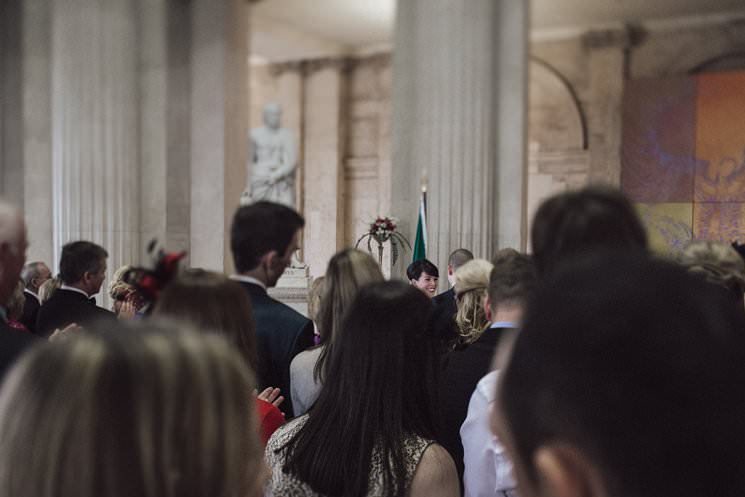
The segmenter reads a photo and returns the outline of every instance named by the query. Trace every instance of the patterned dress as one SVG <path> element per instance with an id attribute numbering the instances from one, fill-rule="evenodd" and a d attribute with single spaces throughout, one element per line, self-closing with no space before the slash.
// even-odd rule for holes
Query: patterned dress
<path id="1" fill-rule="evenodd" d="M 282 453 L 276 451 L 285 445 L 302 427 L 307 421 L 309 415 L 304 415 L 293 420 L 278 429 L 268 442 L 265 453 L 265 459 L 272 472 L 272 476 L 266 490 L 266 496 L 285 497 L 303 497 L 322 496 L 311 489 L 309 485 L 301 481 L 293 475 L 282 472 L 285 461 Z M 408 492 L 416 468 L 425 450 L 433 441 L 412 435 L 404 441 L 404 451 L 406 458 L 406 487 Z M 378 450 L 372 455 L 369 484 L 369 496 L 384 496 L 383 481 L 383 458 Z"/>

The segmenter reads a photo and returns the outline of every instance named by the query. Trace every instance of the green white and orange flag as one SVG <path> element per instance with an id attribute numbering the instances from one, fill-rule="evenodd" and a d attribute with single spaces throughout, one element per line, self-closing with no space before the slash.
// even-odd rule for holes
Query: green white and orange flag
<path id="1" fill-rule="evenodd" d="M 426 187 L 422 188 L 416 235 L 413 250 L 413 261 L 415 261 L 426 258 L 427 242 L 426 200 Z"/>

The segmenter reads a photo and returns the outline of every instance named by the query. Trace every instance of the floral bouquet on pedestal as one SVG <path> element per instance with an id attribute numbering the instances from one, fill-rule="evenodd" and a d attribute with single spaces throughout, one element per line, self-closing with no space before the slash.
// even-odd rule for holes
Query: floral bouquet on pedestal
<path id="1" fill-rule="evenodd" d="M 368 252 L 373 256 L 372 243 L 373 239 L 377 243 L 379 264 L 382 266 L 383 251 L 385 242 L 390 241 L 391 247 L 392 265 L 395 265 L 398 258 L 399 252 L 407 248 L 411 250 L 410 242 L 397 230 L 397 219 L 386 216 L 380 216 L 371 223 L 368 231 L 357 240 L 355 247 L 358 248 L 361 243 L 366 240 Z"/>

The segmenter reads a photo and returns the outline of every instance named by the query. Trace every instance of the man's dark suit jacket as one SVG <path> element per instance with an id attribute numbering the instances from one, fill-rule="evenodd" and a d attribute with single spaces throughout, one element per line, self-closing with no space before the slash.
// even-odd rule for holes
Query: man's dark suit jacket
<path id="1" fill-rule="evenodd" d="M 455 292 L 453 288 L 450 289 L 437 295 L 433 298 L 433 302 L 436 306 L 441 307 L 447 310 L 448 315 L 455 316 L 457 309 L 457 305 L 455 297 Z"/>
<path id="2" fill-rule="evenodd" d="M 37 315 L 40 305 L 38 298 L 24 290 L 24 296 L 25 298 L 22 315 L 19 321 L 31 332 L 35 333 Z"/>
<path id="3" fill-rule="evenodd" d="M 97 322 L 106 322 L 113 323 L 117 320 L 113 313 L 97 306 L 82 294 L 77 292 L 60 288 L 56 290 L 48 300 L 40 307 L 37 318 L 36 332 L 39 336 L 46 337 L 52 334 L 55 329 L 67 327 L 72 322 L 84 327 Z"/>
<path id="4" fill-rule="evenodd" d="M 36 343 L 41 341 L 33 335 L 29 333 L 19 331 L 12 328 L 0 318 L 0 381 L 4 378 L 9 369 L 25 350 Z"/>
<path id="5" fill-rule="evenodd" d="M 454 459 L 461 483 L 464 469 L 463 456 L 463 448 L 460 437 L 460 429 L 467 415 L 470 399 L 480 379 L 491 371 L 492 363 L 500 337 L 507 328 L 489 328 L 473 343 L 463 350 L 456 350 L 447 355 L 445 368 L 441 375 L 439 393 L 440 415 L 441 425 L 440 434 L 441 442 Z"/>
<path id="6" fill-rule="evenodd" d="M 285 414 L 288 419 L 294 416 L 290 394 L 290 364 L 295 355 L 313 345 L 313 329 L 312 322 L 288 306 L 270 297 L 261 286 L 245 282 L 240 282 L 248 294 L 251 300 L 256 327 L 258 358 L 257 380 L 260 391 L 269 386 L 280 388 L 285 399 L 279 407 Z"/>

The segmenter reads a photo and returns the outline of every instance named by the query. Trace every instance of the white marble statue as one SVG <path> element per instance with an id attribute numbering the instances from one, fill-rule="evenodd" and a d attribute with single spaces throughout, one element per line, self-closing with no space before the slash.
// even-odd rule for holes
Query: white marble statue
<path id="1" fill-rule="evenodd" d="M 280 203 L 295 208 L 295 178 L 297 163 L 297 152 L 295 138 L 289 129 L 280 127 L 281 121 L 281 106 L 277 103 L 267 103 L 263 110 L 263 116 L 264 126 L 252 129 L 250 133 L 250 144 L 251 158 L 248 187 L 241 196 L 241 203 L 246 204 L 264 200 Z"/>

